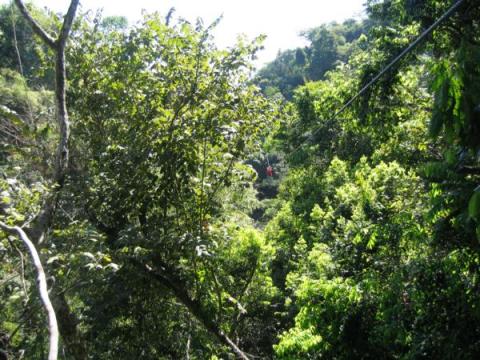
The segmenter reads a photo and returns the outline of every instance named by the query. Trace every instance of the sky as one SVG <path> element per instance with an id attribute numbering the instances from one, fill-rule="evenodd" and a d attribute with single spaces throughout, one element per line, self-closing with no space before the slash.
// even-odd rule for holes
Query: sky
<path id="1" fill-rule="evenodd" d="M 326 23 L 335 21 L 340 22 L 349 18 L 361 18 L 363 14 L 363 5 L 366 0 L 81 0 L 82 9 L 94 9 L 103 8 L 105 15 L 119 15 L 126 16 L 131 24 L 140 18 L 142 9 L 149 11 L 157 11 L 166 15 L 171 6 L 176 9 L 175 15 L 193 21 L 200 16 L 205 24 L 209 24 L 219 16 L 223 17 L 214 34 L 218 46 L 223 48 L 233 45 L 239 34 L 245 34 L 250 40 L 261 34 L 268 35 L 264 45 L 265 49 L 260 52 L 255 65 L 260 66 L 274 59 L 279 50 L 285 50 L 305 45 L 306 41 L 298 34 L 302 31 Z M 68 7 L 69 0 L 30 0 L 38 6 L 45 6 L 55 11 L 65 13 Z M 9 0 L 0 0 L 0 3 L 7 3 Z"/>

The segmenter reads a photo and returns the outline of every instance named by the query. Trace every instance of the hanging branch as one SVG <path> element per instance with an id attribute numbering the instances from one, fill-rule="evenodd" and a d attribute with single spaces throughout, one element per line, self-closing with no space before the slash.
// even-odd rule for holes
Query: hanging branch
<path id="1" fill-rule="evenodd" d="M 27 247 L 32 258 L 37 274 L 38 286 L 41 300 L 48 315 L 49 345 L 49 353 L 48 360 L 57 360 L 59 334 L 56 316 L 48 293 L 46 277 L 39 255 L 34 245 L 22 228 L 15 226 L 11 227 L 0 221 L 0 228 L 6 232 L 18 235 Z"/>

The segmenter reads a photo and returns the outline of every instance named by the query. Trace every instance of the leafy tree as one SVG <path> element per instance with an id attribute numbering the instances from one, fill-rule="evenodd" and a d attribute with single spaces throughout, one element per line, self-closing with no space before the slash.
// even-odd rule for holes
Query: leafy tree
<path id="1" fill-rule="evenodd" d="M 239 218 L 230 209 L 224 192 L 229 188 L 244 194 L 256 174 L 240 160 L 254 144 L 262 129 L 269 121 L 270 108 L 254 87 L 247 84 L 248 62 L 256 48 L 256 44 L 241 44 L 229 51 L 216 50 L 211 41 L 209 30 L 199 23 L 195 26 L 183 21 L 169 27 L 158 15 L 146 16 L 142 25 L 127 31 L 99 32 L 87 24 L 77 33 L 69 56 L 71 75 L 70 98 L 75 119 L 74 140 L 74 168 L 69 185 L 70 200 L 63 199 L 62 203 L 75 214 L 76 221 L 82 220 L 103 239 L 100 253 L 121 268 L 112 280 L 131 285 L 130 293 L 135 294 L 148 283 L 157 304 L 172 315 L 161 320 L 164 324 L 177 322 L 174 306 L 167 311 L 164 302 L 179 301 L 185 316 L 184 325 L 193 329 L 190 344 L 205 344 L 191 351 L 211 354 L 217 352 L 213 346 L 200 338 L 217 338 L 243 357 L 239 344 L 244 344 L 253 351 L 265 351 L 257 347 L 254 333 L 238 333 L 238 328 L 250 317 L 237 315 L 238 309 L 252 303 L 252 311 L 269 311 L 245 298 L 243 292 L 229 290 L 228 285 L 233 275 L 237 284 L 244 281 L 246 286 L 256 286 L 255 266 L 243 275 L 231 273 L 222 267 L 217 268 L 217 252 L 231 241 L 224 231 L 225 214 L 231 213 L 233 218 Z M 136 353 L 136 341 L 119 338 L 118 342 L 127 341 L 118 351 Z M 251 290 L 253 295 L 267 298 L 275 293 L 262 280 L 265 296 L 260 289 Z M 185 346 L 172 336 L 172 345 L 164 345 L 176 354 Z M 91 293 L 82 291 L 77 294 L 81 302 L 91 301 Z M 162 348 L 153 347 L 145 356 L 156 358 Z M 142 323 L 132 323 L 126 331 L 136 331 Z M 60 233 L 53 241 L 61 245 L 65 236 Z M 139 280 L 133 282 L 129 277 L 132 271 Z M 238 334 L 235 343 L 229 337 Z M 107 335 L 116 329 L 105 329 Z M 120 306 L 118 317 L 124 316 Z"/>

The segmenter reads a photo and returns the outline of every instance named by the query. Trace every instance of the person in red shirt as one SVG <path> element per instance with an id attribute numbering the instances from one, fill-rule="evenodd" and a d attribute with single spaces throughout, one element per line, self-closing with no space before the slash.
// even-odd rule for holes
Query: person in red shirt
<path id="1" fill-rule="evenodd" d="M 266 169 L 266 173 L 267 177 L 272 177 L 273 175 L 273 168 L 269 165 Z"/>

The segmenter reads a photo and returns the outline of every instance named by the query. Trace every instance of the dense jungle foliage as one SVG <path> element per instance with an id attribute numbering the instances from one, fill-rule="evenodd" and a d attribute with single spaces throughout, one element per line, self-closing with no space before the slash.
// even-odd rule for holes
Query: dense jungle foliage
<path id="1" fill-rule="evenodd" d="M 321 25 L 303 32 L 310 45 L 280 53 L 275 60 L 255 73 L 252 63 L 264 37 L 249 41 L 242 38 L 230 49 L 217 49 L 211 33 L 216 24 L 191 23 L 168 14 L 147 14 L 135 25 L 120 17 L 106 17 L 79 9 L 66 45 L 67 105 L 71 122 L 68 166 L 61 182 L 56 176 L 57 144 L 62 138 L 55 105 L 55 53 L 34 32 L 13 2 L 0 8 L 0 221 L 7 226 L 20 226 L 31 236 L 47 274 L 47 282 L 60 333 L 59 359 L 457 359 L 477 359 L 480 354 L 480 1 L 466 0 L 421 43 L 338 117 L 331 116 L 457 1 L 449 0 L 366 0 L 366 19 Z M 49 336 L 47 317 L 38 294 L 36 268 L 19 236 L 0 229 L 0 359 L 47 359 Z M 49 34 L 59 33 L 63 17 L 28 3 L 30 14 Z M 53 198 L 55 203 L 45 236 L 34 237 L 40 213 Z"/>

